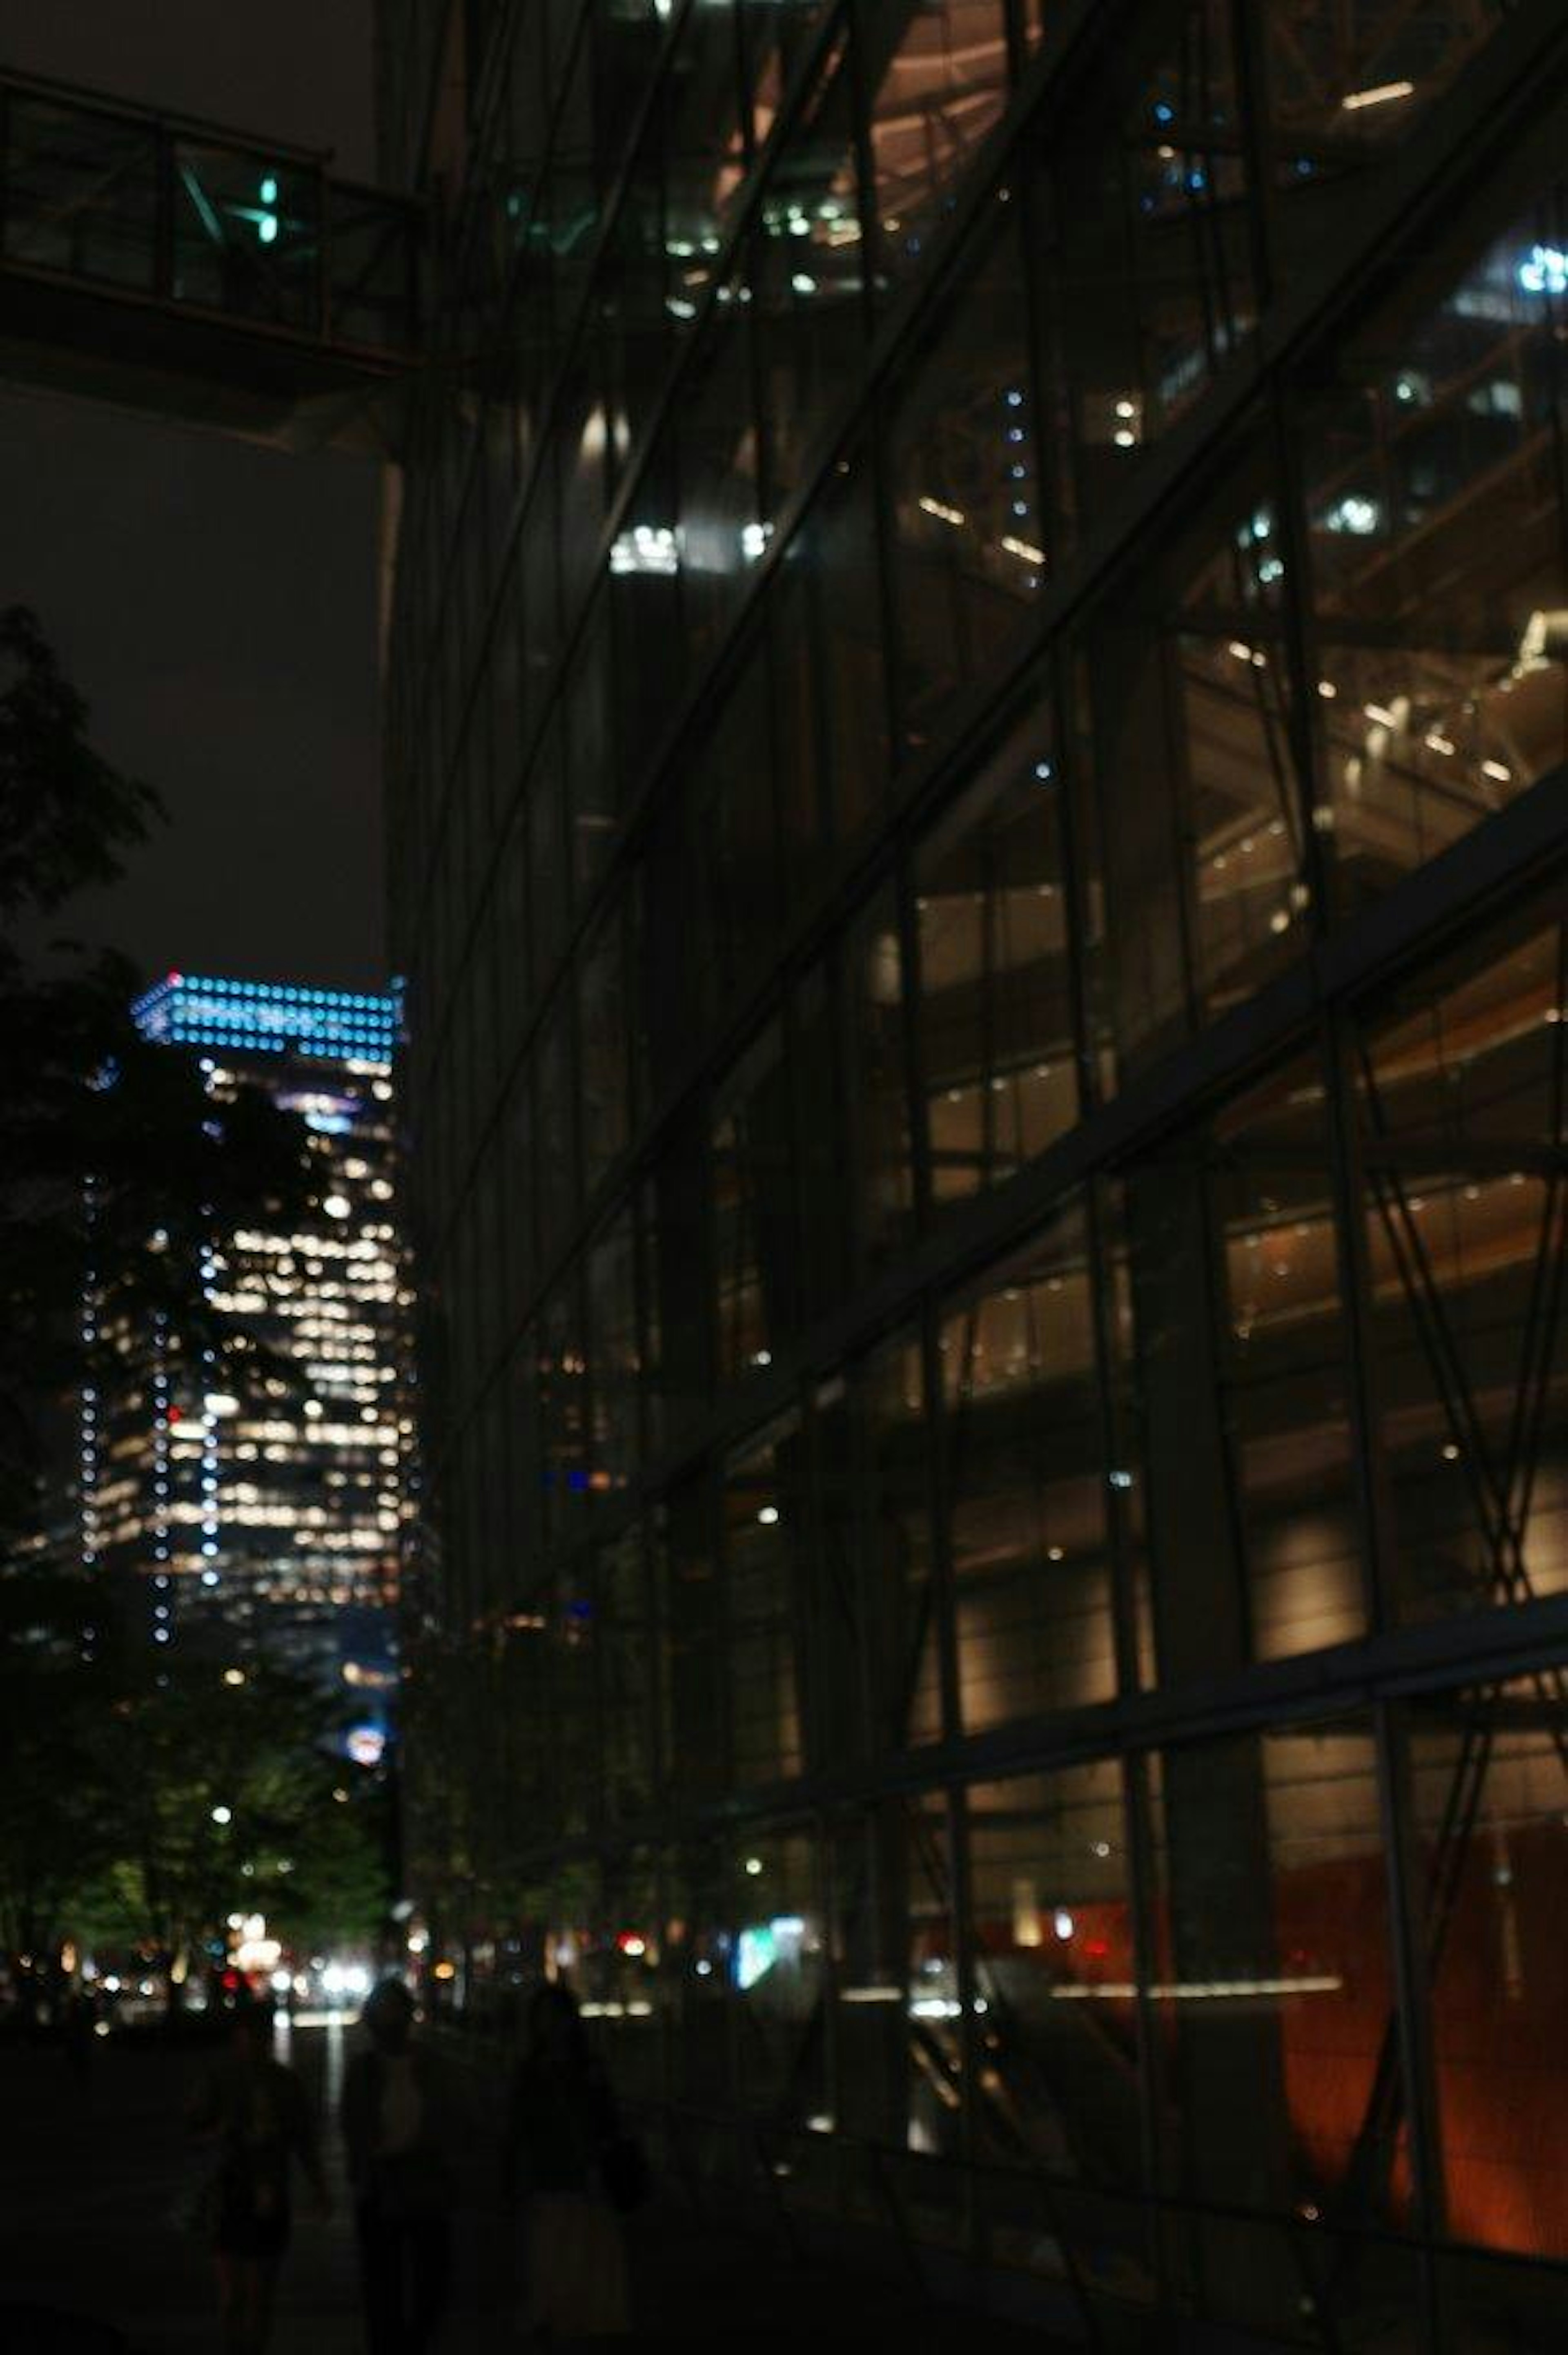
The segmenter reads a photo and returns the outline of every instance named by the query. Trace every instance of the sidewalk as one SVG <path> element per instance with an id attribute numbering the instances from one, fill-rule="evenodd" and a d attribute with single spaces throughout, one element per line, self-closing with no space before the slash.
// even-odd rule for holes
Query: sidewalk
<path id="1" fill-rule="evenodd" d="M 207 2253 L 175 2227 L 170 2214 L 191 2164 L 181 2120 L 200 2056 L 110 2045 L 96 2055 L 90 2085 L 77 2086 L 59 2054 L 47 2049 L 7 2052 L 0 2060 L 0 2097 L 6 2131 L 0 2147 L 0 2307 L 29 2304 L 122 2334 L 101 2341 L 103 2355 L 217 2355 L 216 2307 Z M 855 2339 L 875 2349 L 894 2338 L 904 2350 L 1043 2349 L 1041 2335 L 968 2315 L 936 2313 L 905 2284 L 830 2271 L 795 2259 L 778 2238 L 722 2229 L 673 2201 L 659 2201 L 631 2221 L 630 2243 L 638 2329 L 620 2346 L 754 2350 Z M 354 2239 L 337 2135 L 327 2132 L 323 2149 L 337 2204 L 328 2222 L 300 2218 L 281 2275 L 273 2355 L 362 2355 Z M 456 2217 L 458 2305 L 440 2338 L 439 2355 L 502 2355 L 520 2345 L 515 2331 L 517 2227 L 491 2192 L 498 2174 L 482 2132 L 475 2132 L 469 2200 Z M 293 2057 L 319 2106 L 332 2114 L 344 2041 L 334 2031 L 302 2032 Z M 6 2327 L 0 2309 L 3 2355 L 99 2355 L 90 2339 Z"/>

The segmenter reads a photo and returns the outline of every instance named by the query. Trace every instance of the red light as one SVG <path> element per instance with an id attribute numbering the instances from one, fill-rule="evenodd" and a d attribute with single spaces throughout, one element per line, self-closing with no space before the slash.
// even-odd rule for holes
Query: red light
<path id="1" fill-rule="evenodd" d="M 167 1423 L 172 1425 L 181 1421 L 183 1411 L 177 1406 L 171 1406 L 167 1411 L 166 1419 Z"/>
<path id="2" fill-rule="evenodd" d="M 225 1990 L 231 1993 L 238 1991 L 241 1984 L 240 1973 L 231 1967 L 226 1969 L 222 1976 L 222 1985 Z"/>
<path id="3" fill-rule="evenodd" d="M 1083 1951 L 1086 1958 L 1097 1961 L 1107 1959 L 1109 1951 L 1107 1943 L 1102 1939 L 1094 1939 L 1086 1942 Z"/>
<path id="4" fill-rule="evenodd" d="M 182 984 L 184 976 L 180 972 L 171 969 L 168 973 L 166 978 L 169 984 L 177 985 Z"/>

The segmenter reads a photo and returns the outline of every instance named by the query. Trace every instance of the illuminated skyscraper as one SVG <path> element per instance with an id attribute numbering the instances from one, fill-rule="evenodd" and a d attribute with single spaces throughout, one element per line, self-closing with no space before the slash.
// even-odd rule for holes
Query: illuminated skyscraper
<path id="1" fill-rule="evenodd" d="M 134 1019 L 145 1039 L 195 1057 L 215 1104 L 253 1086 L 303 1121 L 323 1162 L 319 1216 L 288 1232 L 242 1227 L 202 1254 L 199 1280 L 216 1328 L 196 1347 L 159 1312 L 132 1316 L 107 1288 L 88 1311 L 106 1376 L 83 1404 L 84 1551 L 90 1562 L 144 1594 L 148 1635 L 160 1647 L 214 1636 L 366 1688 L 371 1741 L 392 1674 L 393 1618 L 411 1447 L 402 1336 L 406 1318 L 395 1211 L 391 1064 L 397 1011 L 390 996 L 170 974 L 135 1004 Z M 231 1322 L 255 1370 L 241 1397 L 222 1372 L 221 1328 Z"/>

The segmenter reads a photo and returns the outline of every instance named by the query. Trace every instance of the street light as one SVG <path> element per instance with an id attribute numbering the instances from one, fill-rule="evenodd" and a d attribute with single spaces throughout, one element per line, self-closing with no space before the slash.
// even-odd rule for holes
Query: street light
<path id="1" fill-rule="evenodd" d="M 211 1822 L 221 1827 L 227 1827 L 232 1820 L 232 1812 L 228 1806 L 223 1805 L 214 1806 L 211 1811 Z"/>

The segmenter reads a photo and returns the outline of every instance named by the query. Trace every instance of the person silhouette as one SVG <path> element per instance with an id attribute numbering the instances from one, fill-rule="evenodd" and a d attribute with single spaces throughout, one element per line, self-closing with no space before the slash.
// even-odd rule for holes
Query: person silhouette
<path id="1" fill-rule="evenodd" d="M 228 2059 L 199 2085 L 187 2115 L 192 2132 L 215 2145 L 216 2161 L 205 2209 L 217 2275 L 225 2355 L 265 2355 L 270 2336 L 279 2270 L 291 2231 L 291 2171 L 297 2163 L 311 2184 L 318 2211 L 323 2218 L 332 2211 L 312 2107 L 298 2076 L 271 2054 L 271 2014 L 261 2005 L 247 2001 L 235 2012 Z"/>
<path id="2" fill-rule="evenodd" d="M 623 2185 L 619 2164 L 633 2147 L 623 2135 L 613 2094 L 592 2052 L 576 1999 L 561 1982 L 546 1982 L 535 1990 L 527 2012 L 525 2048 L 510 2086 L 503 2160 L 506 2190 L 513 2202 L 523 2201 L 524 2293 L 521 2320 L 525 2339 L 537 2342 L 624 2334 L 630 2328 L 630 2289 L 625 2239 L 619 2209 L 635 2204 L 642 2187 Z"/>
<path id="3" fill-rule="evenodd" d="M 355 2199 L 364 2307 L 369 2355 L 423 2355 L 449 2306 L 451 2282 L 450 2211 L 455 2143 L 441 2074 L 414 2038 L 415 2000 L 400 1978 L 382 1980 L 366 2000 L 360 2020 L 370 2041 L 345 2072 L 341 2120 Z"/>

